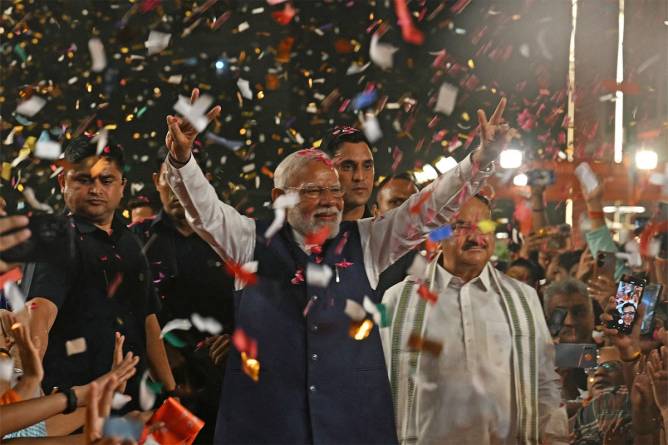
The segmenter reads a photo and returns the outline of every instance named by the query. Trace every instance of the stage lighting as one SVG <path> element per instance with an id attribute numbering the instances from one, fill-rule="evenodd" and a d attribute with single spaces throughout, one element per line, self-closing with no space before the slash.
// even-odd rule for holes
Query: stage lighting
<path id="1" fill-rule="evenodd" d="M 456 167 L 458 162 L 452 157 L 439 157 L 434 163 L 434 165 L 441 174 L 446 172 Z"/>
<path id="2" fill-rule="evenodd" d="M 517 175 L 513 178 L 513 184 L 516 186 L 526 186 L 528 183 L 528 178 L 526 174 L 522 173 Z"/>
<path id="3" fill-rule="evenodd" d="M 658 162 L 658 158 L 657 153 L 651 150 L 642 149 L 636 152 L 635 159 L 636 167 L 641 170 L 651 170 L 656 168 Z"/>
<path id="4" fill-rule="evenodd" d="M 523 158 L 523 154 L 521 150 L 517 149 L 504 149 L 500 154 L 500 164 L 502 168 L 511 169 L 517 168 L 521 166 Z"/>

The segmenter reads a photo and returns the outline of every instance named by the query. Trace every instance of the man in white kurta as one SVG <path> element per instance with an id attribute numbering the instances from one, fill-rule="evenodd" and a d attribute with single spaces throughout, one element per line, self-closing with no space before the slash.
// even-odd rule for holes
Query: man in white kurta
<path id="1" fill-rule="evenodd" d="M 497 444 L 538 443 L 539 439 L 556 443 L 558 438 L 566 440 L 567 424 L 565 411 L 560 408 L 560 382 L 554 368 L 552 343 L 535 290 L 497 271 L 489 262 L 494 242 L 494 233 L 481 233 L 477 223 L 490 219 L 491 211 L 483 199 L 474 198 L 465 204 L 453 223 L 454 235 L 443 242 L 444 253 L 422 269 L 415 267 L 411 276 L 388 290 L 383 298 L 391 324 L 381 334 L 393 393 L 399 442 L 405 444 Z M 438 298 L 433 304 L 424 298 L 427 289 Z M 432 347 L 416 347 L 416 337 Z"/>

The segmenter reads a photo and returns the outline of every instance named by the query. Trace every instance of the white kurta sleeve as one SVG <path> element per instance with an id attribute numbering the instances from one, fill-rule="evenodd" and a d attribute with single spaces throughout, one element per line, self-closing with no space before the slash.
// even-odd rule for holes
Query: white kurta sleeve
<path id="1" fill-rule="evenodd" d="M 378 284 L 378 275 L 394 262 L 425 239 L 429 232 L 447 223 L 467 198 L 477 193 L 486 180 L 494 172 L 491 170 L 474 172 L 470 154 L 453 169 L 441 175 L 431 184 L 412 196 L 399 207 L 378 218 L 367 218 L 358 221 L 362 246 L 364 250 L 365 269 L 371 285 L 374 290 Z"/>
<path id="2" fill-rule="evenodd" d="M 234 208 L 219 199 L 214 188 L 208 181 L 192 156 L 187 164 L 180 168 L 176 168 L 167 160 L 165 161 L 168 183 L 185 209 L 187 221 L 196 232 L 202 238 L 223 258 L 229 258 L 240 264 L 244 264 L 252 260 L 256 241 L 255 226 L 255 221 L 238 213 Z"/>

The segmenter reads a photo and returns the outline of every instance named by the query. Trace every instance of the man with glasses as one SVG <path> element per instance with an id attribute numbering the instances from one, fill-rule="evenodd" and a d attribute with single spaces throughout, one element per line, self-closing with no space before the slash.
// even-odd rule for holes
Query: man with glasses
<path id="1" fill-rule="evenodd" d="M 232 351 L 228 359 L 215 443 L 396 443 L 391 397 L 378 329 L 373 328 L 361 336 L 358 329 L 351 338 L 351 323 L 360 322 L 359 312 L 365 296 L 370 296 L 373 303 L 379 303 L 373 292 L 380 272 L 423 239 L 457 210 L 456 198 L 464 189 L 476 191 L 491 172 L 491 164 L 510 137 L 509 128 L 501 124 L 500 117 L 505 103 L 503 99 L 489 124 L 482 113 L 481 124 L 484 137 L 480 149 L 385 218 L 341 222 L 344 206 L 344 196 L 338 174 L 327 155 L 318 150 L 300 150 L 284 158 L 274 171 L 273 201 L 284 204 L 294 198 L 281 198 L 294 192 L 300 200 L 285 212 L 287 224 L 276 230 L 271 221 L 256 221 L 241 215 L 233 208 L 221 202 L 191 156 L 191 146 L 198 132 L 182 118 L 168 116 L 166 144 L 170 151 L 167 161 L 167 180 L 184 207 L 189 223 L 218 253 L 236 273 L 238 293 L 235 297 L 236 351 Z M 207 115 L 210 120 L 219 115 L 221 107 L 215 107 Z M 199 90 L 194 90 L 191 99 L 194 103 L 199 97 Z"/>
<path id="2" fill-rule="evenodd" d="M 632 326 L 635 319 L 636 313 L 636 306 L 630 302 L 626 302 L 622 307 L 622 314 L 621 318 L 624 325 L 628 328 Z"/>
<path id="3" fill-rule="evenodd" d="M 137 408 L 139 404 L 139 384 L 144 370 L 150 369 L 153 377 L 163 385 L 166 391 L 174 391 L 175 385 L 160 334 L 161 329 L 157 317 L 159 303 L 153 290 L 150 270 L 139 241 L 116 212 L 123 196 L 126 180 L 123 175 L 124 164 L 122 147 L 110 144 L 98 154 L 96 145 L 83 136 L 71 141 L 64 150 L 64 160 L 70 166 L 57 177 L 76 234 L 74 238 L 76 254 L 74 258 L 64 257 L 60 263 L 37 263 L 33 271 L 24 277 L 31 302 L 30 330 L 38 339 L 39 351 L 44 361 L 45 377 L 42 384 L 46 393 L 50 393 L 55 385 L 62 390 L 91 381 L 108 371 L 111 367 L 117 332 L 124 336 L 124 351 L 131 351 L 140 357 L 136 376 L 129 381 L 127 391 L 133 399 L 125 408 Z"/>
<path id="4" fill-rule="evenodd" d="M 381 331 L 395 405 L 398 437 L 401 444 L 467 444 L 474 445 L 519 443 L 523 444 L 544 443 L 567 439 L 567 419 L 565 410 L 560 409 L 559 377 L 554 371 L 554 347 L 534 289 L 497 271 L 490 260 L 494 250 L 494 231 L 487 228 L 492 215 L 490 202 L 485 196 L 478 194 L 464 203 L 451 226 L 452 235 L 441 241 L 442 257 L 436 257 L 421 275 L 410 275 L 402 282 L 389 289 L 383 297 L 390 325 Z"/>

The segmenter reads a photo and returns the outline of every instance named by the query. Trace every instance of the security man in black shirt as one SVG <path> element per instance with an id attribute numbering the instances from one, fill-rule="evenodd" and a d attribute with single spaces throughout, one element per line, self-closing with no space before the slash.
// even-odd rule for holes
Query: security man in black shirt
<path id="1" fill-rule="evenodd" d="M 64 159 L 68 168 L 57 177 L 75 232 L 75 257 L 65 257 L 58 263 L 37 263 L 28 277 L 28 299 L 32 301 L 30 329 L 38 339 L 45 370 L 44 390 L 49 393 L 53 387 L 65 388 L 86 383 L 110 370 L 115 342 L 115 331 L 125 336 L 124 351 L 131 351 L 140 357 L 136 375 L 128 383 L 126 392 L 134 398 L 125 408 L 136 408 L 139 400 L 139 383 L 146 369 L 150 369 L 151 375 L 161 383 L 165 392 L 174 391 L 175 385 L 162 340 L 157 315 L 159 304 L 154 292 L 148 263 L 141 250 L 141 243 L 115 213 L 121 201 L 126 181 L 123 175 L 124 163 L 122 147 L 108 144 L 98 155 L 96 146 L 85 137 L 78 137 L 70 142 L 64 150 Z"/>
<path id="2" fill-rule="evenodd" d="M 131 226 L 132 230 L 143 240 L 162 307 L 158 315 L 162 325 L 174 319 L 191 319 L 193 314 L 208 318 L 212 318 L 222 325 L 225 335 L 215 337 L 221 345 L 229 343 L 229 336 L 233 328 L 234 308 L 233 303 L 234 281 L 224 270 L 222 260 L 214 250 L 194 232 L 187 222 L 184 209 L 170 188 L 164 176 L 166 171 L 163 162 L 168 154 L 164 148 L 159 151 L 153 181 L 163 207 L 156 217 Z M 181 396 L 181 402 L 205 422 L 205 427 L 195 439 L 195 443 L 212 443 L 222 381 L 222 367 L 216 367 L 207 355 L 208 348 L 202 347 L 200 341 L 210 346 L 215 338 L 207 338 L 212 332 L 200 331 L 195 327 L 188 331 L 178 330 L 169 333 L 166 347 Z M 204 170 L 206 161 L 206 154 L 195 145 L 193 155 Z"/>

